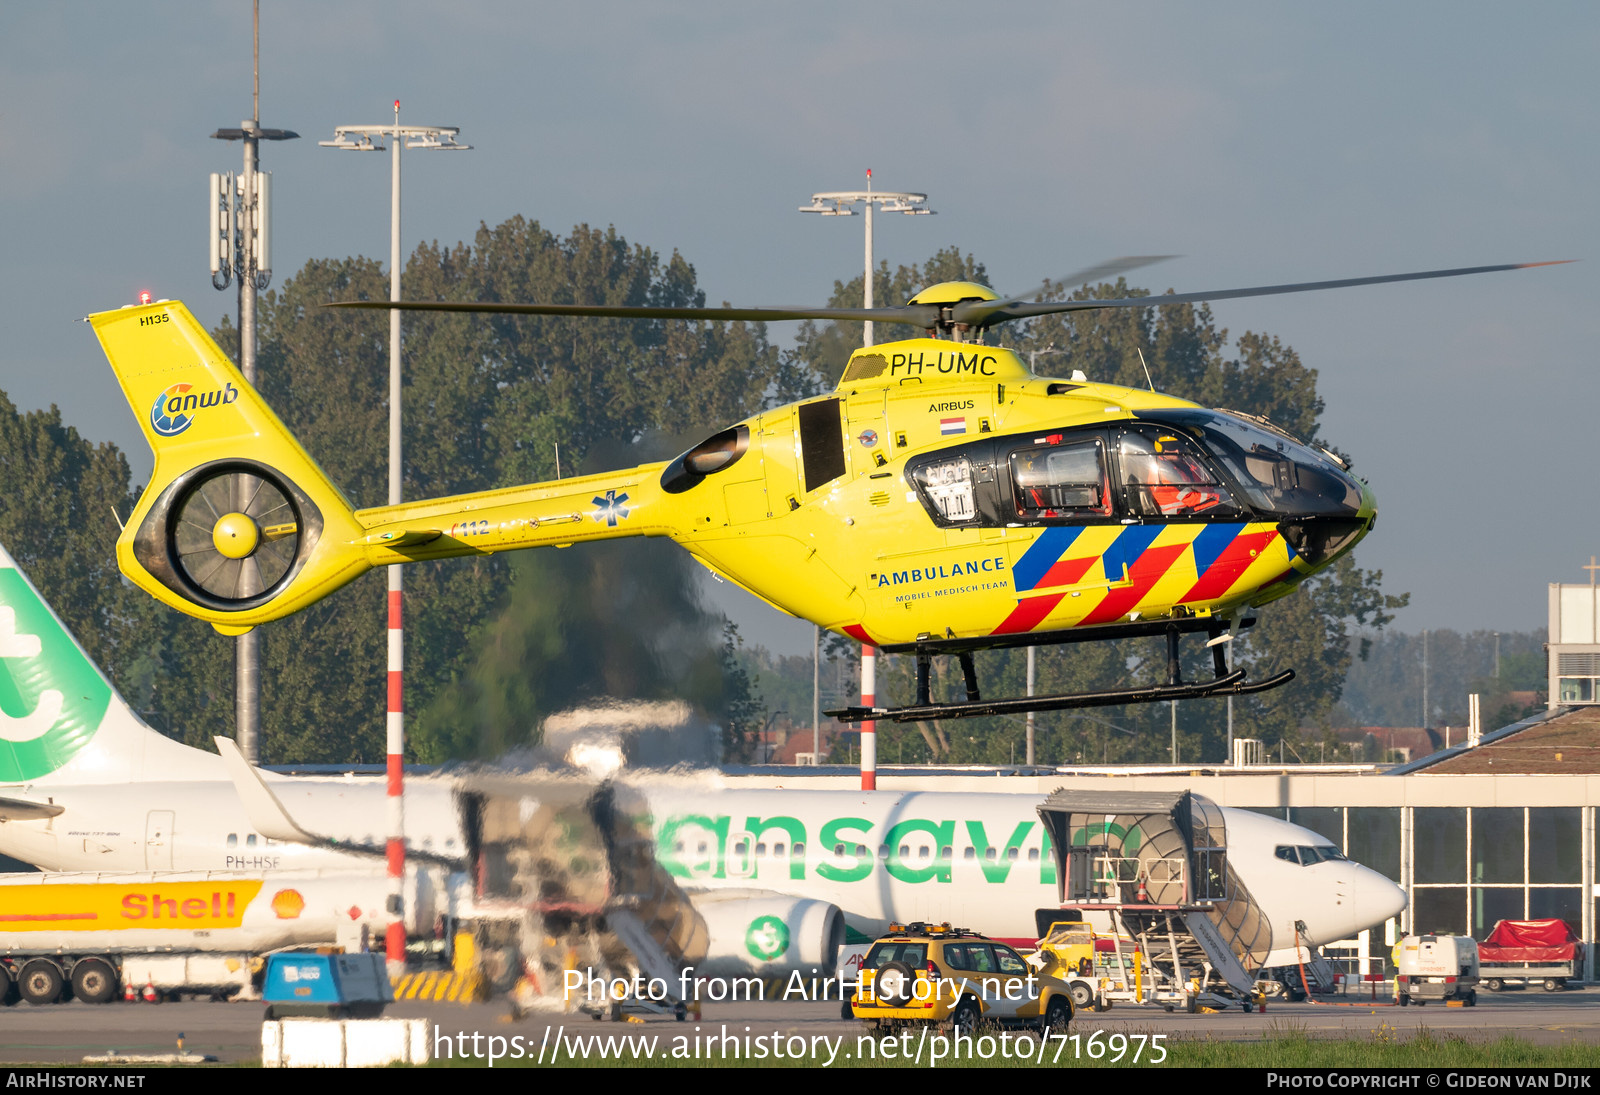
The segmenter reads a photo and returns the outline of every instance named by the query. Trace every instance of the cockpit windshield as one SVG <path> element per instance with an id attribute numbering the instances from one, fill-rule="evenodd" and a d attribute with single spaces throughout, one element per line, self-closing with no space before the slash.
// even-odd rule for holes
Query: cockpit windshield
<path id="1" fill-rule="evenodd" d="M 1325 845 L 1301 846 L 1280 845 L 1275 848 L 1276 858 L 1304 866 L 1312 866 L 1322 862 L 1342 861 L 1347 858 L 1335 845 Z"/>
<path id="2" fill-rule="evenodd" d="M 1266 512 L 1301 515 L 1351 516 L 1360 511 L 1362 488 L 1333 458 L 1294 440 L 1289 435 L 1258 425 L 1241 416 L 1216 411 L 1174 409 L 1151 413 L 1144 416 L 1182 431 L 1212 454 L 1231 474 L 1252 505 Z"/>

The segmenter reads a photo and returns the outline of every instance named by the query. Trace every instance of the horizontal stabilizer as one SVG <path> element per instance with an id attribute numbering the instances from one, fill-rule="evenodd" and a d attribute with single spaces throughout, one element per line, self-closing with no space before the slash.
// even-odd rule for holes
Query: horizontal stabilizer
<path id="1" fill-rule="evenodd" d="M 441 530 L 433 529 L 418 529 L 396 530 L 391 529 L 362 537 L 352 542 L 357 544 L 393 548 L 399 548 L 422 545 L 436 540 L 443 534 Z"/>
<path id="2" fill-rule="evenodd" d="M 64 812 L 64 806 L 51 803 L 43 803 L 26 800 L 7 798 L 0 798 L 0 821 L 23 821 L 42 820 L 57 816 Z"/>

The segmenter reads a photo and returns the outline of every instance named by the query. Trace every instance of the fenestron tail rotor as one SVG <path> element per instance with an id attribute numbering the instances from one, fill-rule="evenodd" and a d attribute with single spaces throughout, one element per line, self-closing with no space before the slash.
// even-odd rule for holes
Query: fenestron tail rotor
<path id="1" fill-rule="evenodd" d="M 285 489 L 275 481 L 240 468 L 216 471 L 193 482 L 180 496 L 171 516 L 171 541 L 175 568 L 182 579 L 222 603 L 245 603 L 274 587 L 287 575 L 295 561 L 302 540 L 299 510 Z"/>

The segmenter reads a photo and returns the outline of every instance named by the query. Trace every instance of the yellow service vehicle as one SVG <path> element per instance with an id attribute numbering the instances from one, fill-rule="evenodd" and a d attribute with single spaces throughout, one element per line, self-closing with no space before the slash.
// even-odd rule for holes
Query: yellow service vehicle
<path id="1" fill-rule="evenodd" d="M 1013 949 L 968 929 L 918 923 L 891 926 L 888 934 L 875 941 L 862 963 L 859 986 L 850 1002 L 853 1016 L 883 1026 L 915 1023 L 948 1025 L 953 1032 L 970 1034 L 980 1022 L 1020 1026 L 1037 1026 L 1044 1030 L 1065 1030 L 1074 1012 L 1070 987 L 1058 978 L 1038 973 Z"/>

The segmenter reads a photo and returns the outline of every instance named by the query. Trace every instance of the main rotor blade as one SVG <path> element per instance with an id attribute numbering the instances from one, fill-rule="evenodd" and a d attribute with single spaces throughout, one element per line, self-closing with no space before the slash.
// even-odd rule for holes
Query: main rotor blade
<path id="1" fill-rule="evenodd" d="M 1029 292 L 1016 295 L 1003 302 L 989 303 L 1009 303 L 1013 301 L 1029 301 L 1054 288 L 1060 287 L 1069 288 L 1106 281 L 1132 270 L 1180 257 L 1176 255 L 1155 255 L 1151 256 L 1127 256 L 1111 259 L 1044 283 Z"/>
<path id="2" fill-rule="evenodd" d="M 327 303 L 325 307 L 354 309 L 571 316 L 648 319 L 776 322 L 790 320 L 869 320 L 882 323 L 900 323 L 926 329 L 936 326 L 940 310 L 935 305 L 908 305 L 876 308 L 788 307 L 671 307 L 471 302 L 467 303 L 414 301 L 347 301 Z"/>
<path id="3" fill-rule="evenodd" d="M 953 307 L 953 322 L 984 328 L 1006 321 L 1050 314 L 1111 308 L 1143 307 L 1284 294 L 1406 281 L 1460 276 L 1561 264 L 1575 260 L 1481 266 L 1369 277 L 1131 298 L 1051 302 L 1008 301 L 1004 302 L 963 302 Z"/>

